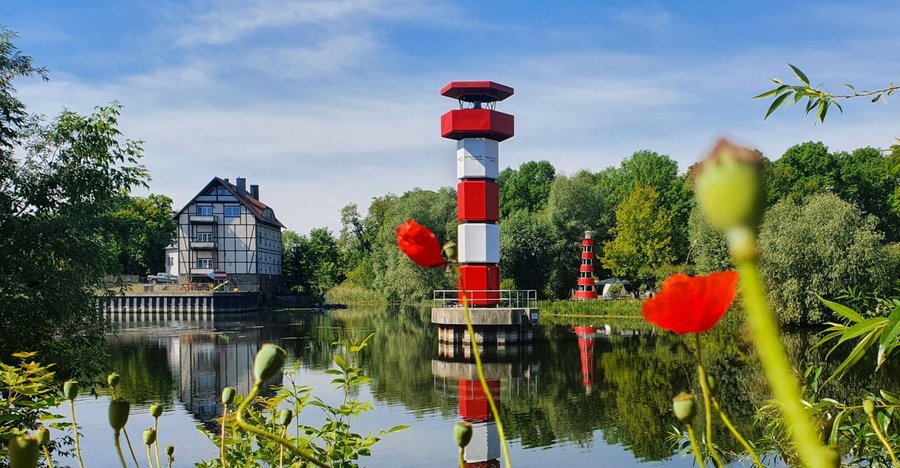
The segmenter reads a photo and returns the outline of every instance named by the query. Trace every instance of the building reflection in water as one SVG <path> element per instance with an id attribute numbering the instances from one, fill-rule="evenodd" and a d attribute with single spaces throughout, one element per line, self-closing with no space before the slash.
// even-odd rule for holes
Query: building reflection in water
<path id="1" fill-rule="evenodd" d="M 502 455 L 498 431 L 484 390 L 478 378 L 471 347 L 466 345 L 440 343 L 438 347 L 438 358 L 432 361 L 432 373 L 436 389 L 449 398 L 457 397 L 459 415 L 462 420 L 472 424 L 473 432 L 472 438 L 465 451 L 465 466 L 471 468 L 499 468 Z M 487 386 L 499 409 L 501 402 L 501 391 L 503 384 L 507 386 L 507 395 L 513 397 L 520 392 L 536 392 L 539 363 L 531 358 L 531 344 L 490 347 L 481 357 Z M 457 390 L 453 392 L 453 381 Z"/>
<path id="2" fill-rule="evenodd" d="M 242 323 L 230 320 L 173 321 L 167 324 L 147 322 L 119 322 L 123 328 L 113 340 L 120 345 L 152 341 L 166 349 L 167 362 L 148 362 L 147 365 L 167 365 L 170 372 L 179 382 L 174 392 L 189 413 L 213 431 L 218 427 L 214 420 L 221 415 L 223 408 L 220 400 L 222 389 L 227 386 L 234 387 L 238 394 L 247 395 L 254 384 L 253 365 L 256 353 L 262 344 L 268 342 L 281 343 L 282 337 L 271 334 L 273 327 L 244 327 Z M 282 381 L 283 373 L 279 372 L 270 382 Z M 267 387 L 261 394 L 272 394 Z"/>

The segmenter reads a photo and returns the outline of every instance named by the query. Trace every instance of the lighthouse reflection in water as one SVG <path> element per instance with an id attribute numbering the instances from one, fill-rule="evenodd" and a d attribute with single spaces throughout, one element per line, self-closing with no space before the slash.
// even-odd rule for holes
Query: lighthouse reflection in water
<path id="1" fill-rule="evenodd" d="M 473 434 L 470 442 L 465 449 L 465 466 L 471 468 L 500 467 L 501 447 L 497 426 L 492 415 L 487 396 L 479 380 L 471 347 L 467 345 L 441 343 L 438 347 L 438 358 L 431 361 L 436 389 L 451 398 L 453 391 L 458 399 L 459 418 L 472 424 Z M 505 387 L 506 393 L 515 395 L 534 392 L 538 386 L 537 378 L 540 366 L 538 361 L 531 359 L 532 346 L 523 344 L 514 346 L 503 346 L 479 347 L 487 386 L 498 408 L 501 404 L 501 394 Z"/>

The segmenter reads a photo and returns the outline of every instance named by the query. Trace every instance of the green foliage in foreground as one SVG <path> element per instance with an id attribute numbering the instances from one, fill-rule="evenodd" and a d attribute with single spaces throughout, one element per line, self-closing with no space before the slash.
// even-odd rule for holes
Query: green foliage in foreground
<path id="1" fill-rule="evenodd" d="M 331 344 L 332 354 L 331 367 L 325 372 L 334 376 L 332 383 L 343 395 L 343 401 L 337 406 L 331 405 L 313 394 L 313 389 L 298 382 L 300 363 L 296 360 L 293 368 L 284 374 L 289 384 L 274 386 L 275 394 L 269 397 L 259 397 L 246 407 L 243 417 L 250 425 L 240 422 L 241 402 L 249 396 L 237 396 L 233 402 L 238 411 L 227 411 L 224 416 L 225 438 L 201 425 L 197 427 L 217 446 L 224 445 L 223 457 L 198 462 L 197 466 L 207 467 L 218 466 L 292 466 L 305 462 L 292 451 L 284 449 L 284 444 L 289 444 L 309 454 L 321 464 L 336 467 L 356 467 L 361 457 L 371 456 L 371 448 L 385 435 L 409 428 L 401 424 L 372 435 L 353 432 L 352 422 L 373 407 L 370 403 L 357 400 L 359 389 L 372 381 L 357 364 L 372 335 L 363 340 L 352 338 Z M 7 442 L 15 437 L 33 432 L 42 423 L 64 418 L 49 411 L 64 402 L 53 388 L 57 388 L 51 368 L 29 360 L 36 353 L 20 353 L 13 356 L 21 361 L 16 367 L 0 363 L 0 459 L 5 460 Z M 130 380 L 129 374 L 120 375 L 114 372 L 107 379 L 111 396 L 110 422 L 117 435 L 127 420 L 131 405 L 119 385 Z M 273 358 L 261 360 L 262 350 L 258 355 L 253 369 L 257 379 L 251 394 L 256 395 L 270 374 L 281 375 L 284 350 L 269 344 L 260 350 L 278 349 L 282 361 Z M 315 410 L 322 411 L 320 426 L 301 424 L 298 417 L 285 418 L 284 409 L 291 409 L 291 416 Z M 65 436 L 52 441 L 46 457 L 59 452 L 59 445 L 71 445 L 71 437 Z M 57 429 L 70 429 L 69 423 L 57 421 L 49 425 Z M 155 433 L 147 446 L 148 454 L 153 451 L 151 445 L 161 443 Z M 71 424 L 76 424 L 73 395 Z M 274 441 L 279 437 L 286 441 L 282 443 Z"/>
<path id="2" fill-rule="evenodd" d="M 259 428 L 275 428 L 280 436 L 313 455 L 315 459 L 337 467 L 356 467 L 361 457 L 370 456 L 372 447 L 385 435 L 409 428 L 403 424 L 374 434 L 360 434 L 352 431 L 351 422 L 373 408 L 371 403 L 358 401 L 353 397 L 361 386 L 367 385 L 371 379 L 363 374 L 356 362 L 362 350 L 366 348 L 370 336 L 363 341 L 349 340 L 339 344 L 339 353 L 333 355 L 333 367 L 325 372 L 335 376 L 331 383 L 345 394 L 343 401 L 338 407 L 330 405 L 314 395 L 312 388 L 297 381 L 301 363 L 296 360 L 292 369 L 284 374 L 289 384 L 275 387 L 275 395 L 268 397 L 260 397 L 255 404 L 250 406 L 245 418 Z M 226 418 L 225 461 L 229 466 L 292 466 L 303 461 L 284 449 L 281 444 L 242 430 L 238 425 L 235 412 L 231 412 Z M 299 417 L 302 413 L 317 408 L 325 414 L 322 426 L 302 425 Z M 278 423 L 285 409 L 291 409 L 293 416 L 293 425 L 286 426 Z M 221 460 L 217 458 L 197 463 L 198 467 L 221 467 Z M 204 432 L 213 443 L 220 444 L 220 435 L 208 432 L 202 424 L 197 429 Z M 239 398 L 234 403 L 237 407 L 242 402 Z"/>
<path id="3" fill-rule="evenodd" d="M 11 356 L 19 362 L 14 365 L 0 364 L 0 466 L 6 466 L 7 458 L 7 443 L 14 437 L 34 431 L 47 420 L 61 418 L 50 411 L 61 403 L 62 399 L 51 389 L 54 383 L 53 364 L 44 366 L 32 360 L 36 353 L 31 353 L 17 353 Z M 52 443 L 49 448 L 51 452 L 56 452 L 72 441 L 68 436 Z M 63 423 L 52 423 L 51 428 L 62 429 Z"/>

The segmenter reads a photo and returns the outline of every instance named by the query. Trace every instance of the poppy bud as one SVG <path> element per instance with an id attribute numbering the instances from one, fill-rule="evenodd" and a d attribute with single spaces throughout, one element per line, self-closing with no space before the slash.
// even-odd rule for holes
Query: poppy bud
<path id="1" fill-rule="evenodd" d="M 154 428 L 149 428 L 143 432 L 143 440 L 145 444 L 149 446 L 154 444 L 156 440 L 157 436 L 157 432 Z"/>
<path id="2" fill-rule="evenodd" d="M 107 377 L 107 381 L 109 386 L 112 387 L 116 387 L 120 381 L 120 375 L 116 372 L 111 372 Z"/>
<path id="3" fill-rule="evenodd" d="M 39 446 L 45 446 L 49 443 L 50 439 L 50 430 L 43 426 L 42 426 L 35 431 L 35 436 L 38 440 Z"/>
<path id="4" fill-rule="evenodd" d="M 866 414 L 870 416 L 874 414 L 875 410 L 875 405 L 873 400 L 869 399 L 865 399 L 863 402 L 863 408 Z"/>
<path id="5" fill-rule="evenodd" d="M 36 436 L 30 435 L 23 435 L 11 439 L 8 444 L 8 452 L 9 466 L 12 468 L 31 468 L 36 467 L 39 457 L 39 442 Z"/>
<path id="6" fill-rule="evenodd" d="M 678 420 L 683 423 L 688 424 L 690 423 L 696 414 L 696 404 L 694 396 L 686 392 L 682 392 L 673 398 L 673 411 Z"/>
<path id="7" fill-rule="evenodd" d="M 254 369 L 254 375 L 257 381 L 263 382 L 268 380 L 274 376 L 283 366 L 286 356 L 285 350 L 280 347 L 273 344 L 267 343 L 262 346 L 256 355 Z"/>
<path id="8" fill-rule="evenodd" d="M 443 253 L 446 258 L 452 261 L 452 260 L 456 259 L 457 255 L 457 244 L 451 241 L 446 243 L 443 247 Z"/>
<path id="9" fill-rule="evenodd" d="M 222 392 L 221 400 L 224 405 L 229 405 L 234 401 L 235 397 L 235 389 L 232 387 L 225 387 Z"/>
<path id="10" fill-rule="evenodd" d="M 276 422 L 279 426 L 286 426 L 290 424 L 293 418 L 293 411 L 289 409 L 283 409 L 278 415 Z"/>
<path id="11" fill-rule="evenodd" d="M 79 390 L 79 385 L 78 381 L 74 380 L 69 380 L 64 383 L 63 388 L 63 394 L 65 399 L 72 401 L 77 397 Z"/>
<path id="12" fill-rule="evenodd" d="M 168 457 L 173 457 L 175 448 L 173 445 L 167 445 L 165 448 L 165 452 Z"/>
<path id="13" fill-rule="evenodd" d="M 472 437 L 473 431 L 471 423 L 465 422 L 457 422 L 454 427 L 453 433 L 456 444 L 461 448 L 465 448 L 469 443 Z"/>
<path id="14" fill-rule="evenodd" d="M 130 403 L 126 400 L 122 398 L 117 398 L 110 401 L 108 416 L 109 422 L 112 428 L 117 432 L 121 430 L 126 424 L 129 416 L 130 408 Z"/>
<path id="15" fill-rule="evenodd" d="M 149 409 L 150 414 L 155 418 L 159 418 L 163 413 L 163 409 L 161 405 L 159 404 L 152 404 Z"/>
<path id="16" fill-rule="evenodd" d="M 702 165 L 694 178 L 694 192 L 706 218 L 712 226 L 724 232 L 737 228 L 750 228 L 755 232 L 763 213 L 765 196 L 762 182 L 761 159 L 758 152 L 737 146 L 721 138 Z"/>

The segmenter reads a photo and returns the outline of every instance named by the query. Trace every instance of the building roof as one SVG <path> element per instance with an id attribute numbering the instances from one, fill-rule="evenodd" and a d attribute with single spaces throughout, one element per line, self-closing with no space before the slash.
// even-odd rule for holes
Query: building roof
<path id="1" fill-rule="evenodd" d="M 211 181 L 180 210 L 176 215 L 176 219 L 192 203 L 200 196 L 204 194 L 214 187 L 218 185 L 222 186 L 234 195 L 236 199 L 254 215 L 257 221 L 280 228 L 285 227 L 276 217 L 272 209 L 262 202 L 252 197 L 248 191 L 239 191 L 237 186 L 218 177 L 214 177 Z M 267 210 L 271 213 L 271 218 L 267 218 L 265 214 Z"/>

